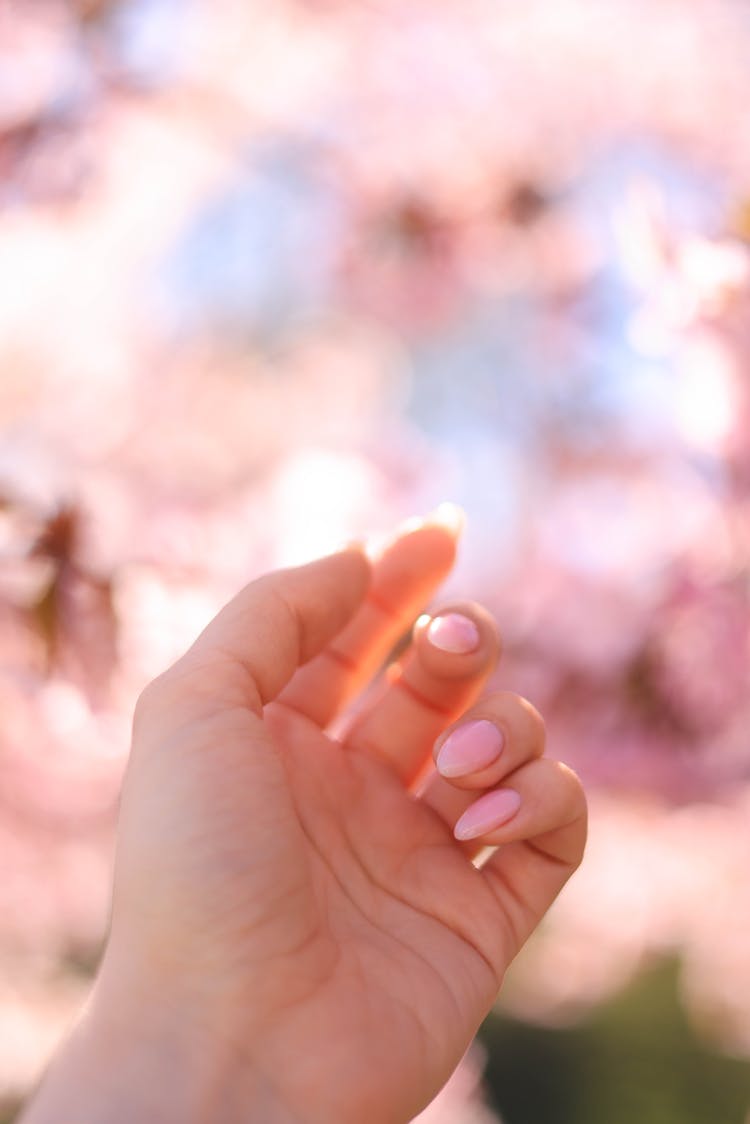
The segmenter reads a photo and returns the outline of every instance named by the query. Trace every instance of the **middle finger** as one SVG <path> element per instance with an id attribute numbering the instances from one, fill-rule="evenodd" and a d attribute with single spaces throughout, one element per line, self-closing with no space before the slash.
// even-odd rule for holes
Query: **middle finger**
<path id="1" fill-rule="evenodd" d="M 383 760 L 393 768 L 405 785 L 411 785 L 429 760 L 435 738 L 477 699 L 498 658 L 499 642 L 493 619 L 484 609 L 472 602 L 442 608 L 434 617 L 423 616 L 416 624 L 411 645 L 403 659 L 389 668 L 380 687 L 365 703 L 341 738 L 349 748 Z"/>

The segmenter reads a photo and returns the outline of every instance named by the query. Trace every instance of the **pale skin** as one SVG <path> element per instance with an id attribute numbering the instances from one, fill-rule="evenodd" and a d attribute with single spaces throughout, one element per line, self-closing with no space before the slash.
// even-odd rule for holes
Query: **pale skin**
<path id="1" fill-rule="evenodd" d="M 122 795 L 110 936 L 88 1008 L 24 1114 L 22 1124 L 117 1124 L 141 1119 L 157 1124 L 404 1124 L 426 1106 L 450 1076 L 496 997 L 507 967 L 582 858 L 587 809 L 580 785 L 572 771 L 544 755 L 543 721 L 528 702 L 505 691 L 480 697 L 499 652 L 490 615 L 473 603 L 448 604 L 418 622 L 409 650 L 345 721 L 338 716 L 358 696 L 449 571 L 454 559 L 455 531 L 429 520 L 395 537 L 374 565 L 356 547 L 300 568 L 273 573 L 248 586 L 218 615 L 183 658 L 146 689 L 136 708 L 132 749 Z M 457 758 L 444 778 L 432 763 L 452 731 L 470 729 Z M 474 835 L 459 841 L 453 831 L 464 812 Z M 480 868 L 472 861 L 487 845 L 498 848 Z"/>

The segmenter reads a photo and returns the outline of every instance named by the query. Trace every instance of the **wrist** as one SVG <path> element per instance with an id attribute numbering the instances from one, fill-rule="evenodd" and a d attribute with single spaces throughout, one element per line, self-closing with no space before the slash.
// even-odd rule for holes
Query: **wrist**
<path id="1" fill-rule="evenodd" d="M 75 1119 L 78 1124 L 127 1124 L 135 1120 L 148 1120 L 150 1124 L 246 1124 L 301 1124 L 281 1103 L 274 1087 L 255 1068 L 251 1057 L 245 1057 L 187 1009 L 169 1001 L 157 991 L 146 996 L 134 989 L 128 995 L 121 985 L 111 986 L 107 974 L 98 979 L 92 996 L 68 1041 L 56 1057 L 38 1093 L 20 1124 L 55 1124 L 62 1119 Z"/>

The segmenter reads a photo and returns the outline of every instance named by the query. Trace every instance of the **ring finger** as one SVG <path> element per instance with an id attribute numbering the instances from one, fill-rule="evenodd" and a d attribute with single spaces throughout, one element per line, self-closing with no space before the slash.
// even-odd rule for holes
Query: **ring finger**
<path id="1" fill-rule="evenodd" d="M 437 739 L 434 748 L 435 767 L 429 772 L 420 786 L 417 794 L 422 803 L 436 812 L 451 829 L 484 792 L 491 790 L 522 766 L 542 756 L 545 748 L 545 726 L 542 718 L 529 702 L 512 692 L 498 691 L 487 696 Z M 509 809 L 513 798 L 508 797 Z"/>

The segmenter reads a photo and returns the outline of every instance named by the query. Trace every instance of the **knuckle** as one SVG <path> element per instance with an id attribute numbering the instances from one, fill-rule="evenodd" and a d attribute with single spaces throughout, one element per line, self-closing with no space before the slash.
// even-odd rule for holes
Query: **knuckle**
<path id="1" fill-rule="evenodd" d="M 538 710 L 526 699 L 514 692 L 500 690 L 488 693 L 474 710 L 475 716 L 486 718 L 498 725 L 520 749 L 534 757 L 543 755 L 546 743 L 546 724 Z"/>
<path id="2" fill-rule="evenodd" d="M 518 705 L 525 725 L 527 734 L 534 743 L 539 745 L 543 749 L 546 742 L 546 723 L 540 712 L 525 697 L 517 696 Z"/>
<path id="3" fill-rule="evenodd" d="M 570 808 L 575 818 L 586 817 L 587 811 L 587 803 L 585 791 L 582 783 L 576 772 L 563 762 L 557 762 L 556 765 L 559 776 L 564 786 L 567 804 Z"/>
<path id="4" fill-rule="evenodd" d="M 469 602 L 466 606 L 466 612 L 475 622 L 479 628 L 484 642 L 493 658 L 497 660 L 502 650 L 502 638 L 498 624 L 493 614 L 482 604 L 475 602 Z"/>
<path id="5" fill-rule="evenodd" d="M 165 691 L 165 681 L 168 673 L 164 672 L 149 682 L 141 691 L 136 701 L 133 714 L 133 724 L 134 730 L 138 730 L 150 721 L 153 715 L 158 711 L 162 704 Z"/>
<path id="6" fill-rule="evenodd" d="M 187 663 L 185 656 L 155 677 L 142 689 L 136 701 L 134 711 L 134 729 L 146 723 L 152 722 L 154 718 L 185 694 L 185 682 L 192 669 Z"/>
<path id="7" fill-rule="evenodd" d="M 506 692 L 501 695 L 501 706 L 508 716 L 508 721 L 514 736 L 519 742 L 528 747 L 534 756 L 542 756 L 546 745 L 546 724 L 540 712 L 525 698 L 514 693 Z"/>

